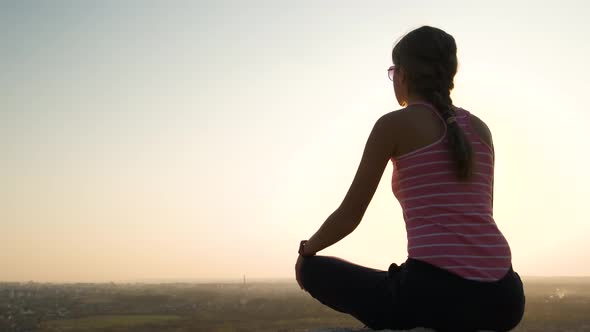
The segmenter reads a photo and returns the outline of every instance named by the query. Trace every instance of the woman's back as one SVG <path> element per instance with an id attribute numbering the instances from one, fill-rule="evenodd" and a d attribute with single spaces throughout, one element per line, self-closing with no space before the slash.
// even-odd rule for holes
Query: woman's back
<path id="1" fill-rule="evenodd" d="M 440 120 L 440 115 L 433 111 L 431 106 L 418 103 L 396 111 L 396 121 L 403 123 L 395 128 L 404 139 L 397 142 L 396 150 L 394 153 L 394 158 L 398 157 L 433 143 L 440 138 L 444 134 L 445 128 L 444 122 Z M 474 132 L 483 142 L 492 147 L 493 145 L 491 134 L 486 124 L 476 116 L 470 113 L 470 125 Z"/>
<path id="2" fill-rule="evenodd" d="M 495 223 L 492 210 L 493 192 L 494 154 L 490 135 L 485 124 L 478 119 L 472 119 L 469 112 L 455 107 L 455 116 L 457 123 L 464 132 L 472 148 L 474 161 L 474 171 L 469 181 L 460 181 L 457 177 L 451 154 L 448 147 L 445 123 L 435 109 L 429 104 L 406 108 L 405 119 L 400 119 L 404 124 L 406 139 L 398 148 L 393 157 L 394 171 L 392 179 L 392 189 L 402 208 L 408 236 L 408 257 L 426 262 L 468 279 L 482 281 L 496 281 L 503 277 L 511 266 L 511 254 L 509 245 Z M 477 126 L 481 132 L 476 131 Z"/>

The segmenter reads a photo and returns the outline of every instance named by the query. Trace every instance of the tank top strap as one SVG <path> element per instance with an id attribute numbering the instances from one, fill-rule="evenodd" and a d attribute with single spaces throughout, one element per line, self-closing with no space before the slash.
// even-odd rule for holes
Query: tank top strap
<path id="1" fill-rule="evenodd" d="M 460 125 L 462 127 L 468 129 L 466 130 L 471 130 L 470 117 L 470 113 L 466 110 L 462 108 L 458 107 L 453 107 L 453 108 L 455 115 L 454 115 L 456 120 Z"/>

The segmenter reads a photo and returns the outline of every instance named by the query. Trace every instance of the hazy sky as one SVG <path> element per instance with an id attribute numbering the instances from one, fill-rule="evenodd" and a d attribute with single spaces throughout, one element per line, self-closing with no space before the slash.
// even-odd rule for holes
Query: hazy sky
<path id="1" fill-rule="evenodd" d="M 401 35 L 422 25 L 434 25 L 452 34 L 458 43 L 460 67 L 452 97 L 456 105 L 469 109 L 489 124 L 496 144 L 495 219 L 512 246 L 514 268 L 522 275 L 590 275 L 590 224 L 587 215 L 590 193 L 588 123 L 590 8 L 585 1 L 283 1 L 211 1 L 0 1 L 0 276 L 0 281 L 117 281 L 150 278 L 184 278 L 191 279 L 292 277 L 299 240 L 309 238 L 341 202 L 355 174 L 367 136 L 378 117 L 399 107 L 386 74 L 392 46 Z M 406 259 L 406 236 L 401 211 L 390 186 L 392 168 L 390 164 L 359 228 L 344 240 L 323 252 L 383 270 Z"/>

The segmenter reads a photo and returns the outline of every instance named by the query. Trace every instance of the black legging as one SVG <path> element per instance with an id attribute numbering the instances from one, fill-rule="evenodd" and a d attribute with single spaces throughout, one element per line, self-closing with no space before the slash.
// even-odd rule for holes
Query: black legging
<path id="1" fill-rule="evenodd" d="M 374 329 L 411 329 L 417 327 L 431 328 L 440 331 L 468 332 L 481 330 L 508 331 L 519 323 L 524 313 L 525 298 L 521 278 L 511 268 L 506 276 L 495 282 L 483 282 L 468 280 L 427 263 L 410 258 L 400 266 L 392 263 L 388 271 L 372 269 L 357 265 L 335 257 L 313 256 L 304 258 L 301 264 L 300 277 L 304 289 L 322 303 L 338 311 L 352 315 L 368 327 Z"/>

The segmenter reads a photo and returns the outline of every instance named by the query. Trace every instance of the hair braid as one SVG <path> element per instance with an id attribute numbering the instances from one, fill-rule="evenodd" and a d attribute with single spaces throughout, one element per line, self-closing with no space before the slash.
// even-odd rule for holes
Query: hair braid
<path id="1" fill-rule="evenodd" d="M 392 59 L 395 64 L 405 69 L 408 80 L 408 92 L 418 95 L 430 102 L 439 112 L 447 125 L 447 135 L 451 156 L 455 163 L 459 180 L 466 181 L 470 179 L 474 169 L 474 158 L 472 148 L 462 129 L 454 118 L 455 112 L 452 106 L 452 100 L 449 93 L 454 87 L 453 79 L 458 66 L 456 53 L 457 49 L 454 38 L 442 30 L 433 27 L 423 26 L 407 34 L 396 44 L 392 52 Z"/>
<path id="2" fill-rule="evenodd" d="M 452 104 L 452 101 L 448 92 L 446 94 L 439 91 L 433 91 L 429 99 L 442 116 L 448 129 L 447 130 L 448 145 L 450 148 L 451 156 L 457 166 L 457 174 L 459 179 L 465 181 L 469 180 L 471 175 L 473 172 L 473 151 L 471 146 L 462 129 L 454 118 L 455 114 L 454 110 L 451 108 Z"/>

